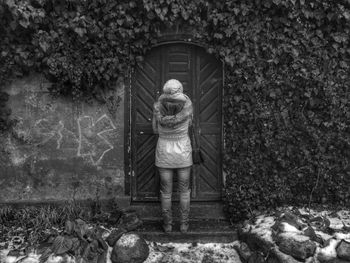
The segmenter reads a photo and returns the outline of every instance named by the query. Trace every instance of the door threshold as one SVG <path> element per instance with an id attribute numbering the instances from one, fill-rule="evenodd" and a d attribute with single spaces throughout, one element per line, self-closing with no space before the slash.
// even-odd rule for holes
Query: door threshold
<path id="1" fill-rule="evenodd" d="M 190 216 L 192 220 L 206 219 L 216 219 L 225 220 L 226 218 L 223 209 L 223 202 L 191 202 L 190 212 Z M 162 218 L 161 213 L 160 202 L 133 202 L 130 207 L 132 209 L 136 211 L 139 215 L 142 220 L 158 220 Z M 173 214 L 174 218 L 177 218 L 179 214 L 179 202 L 175 201 L 173 203 Z"/>

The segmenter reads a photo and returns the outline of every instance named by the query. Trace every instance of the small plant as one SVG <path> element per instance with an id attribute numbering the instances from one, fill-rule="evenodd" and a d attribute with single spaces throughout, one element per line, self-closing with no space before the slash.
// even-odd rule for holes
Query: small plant
<path id="1" fill-rule="evenodd" d="M 20 208 L 16 208 L 9 205 L 0 206 L 0 224 L 3 228 L 3 238 L 13 235 L 15 230 L 19 230 L 23 232 L 29 245 L 34 245 L 39 243 L 44 240 L 52 229 L 62 229 L 67 220 L 74 220 L 82 214 L 83 208 L 78 205 L 71 202 L 67 202 L 62 206 L 47 205 L 41 206 L 28 206 Z"/>

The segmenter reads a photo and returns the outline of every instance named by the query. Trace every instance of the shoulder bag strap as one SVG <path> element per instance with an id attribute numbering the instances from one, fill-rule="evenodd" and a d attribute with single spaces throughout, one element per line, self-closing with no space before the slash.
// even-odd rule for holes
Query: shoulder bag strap
<path id="1" fill-rule="evenodd" d="M 191 125 L 191 137 L 193 138 L 191 138 L 194 150 L 196 148 L 198 148 L 197 139 L 197 138 L 194 127 L 193 122 Z"/>

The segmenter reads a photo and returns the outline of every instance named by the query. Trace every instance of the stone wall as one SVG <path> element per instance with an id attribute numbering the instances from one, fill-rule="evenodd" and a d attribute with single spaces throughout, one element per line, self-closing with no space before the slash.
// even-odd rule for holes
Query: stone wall
<path id="1" fill-rule="evenodd" d="M 16 122 L 12 134 L 0 135 L 0 202 L 65 200 L 94 198 L 98 196 L 102 199 L 124 195 L 124 86 L 116 87 L 116 91 L 109 94 L 110 104 L 100 104 L 95 101 L 91 104 L 74 102 L 67 98 L 52 98 L 47 91 L 51 84 L 41 75 L 31 75 L 28 77 L 14 81 L 4 89 L 10 96 L 8 104 L 12 111 L 11 116 Z"/>

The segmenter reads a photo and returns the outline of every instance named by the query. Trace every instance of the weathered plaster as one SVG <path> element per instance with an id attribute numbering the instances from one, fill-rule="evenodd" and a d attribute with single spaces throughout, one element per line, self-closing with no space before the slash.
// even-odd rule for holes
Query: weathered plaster
<path id="1" fill-rule="evenodd" d="M 1 136 L 0 141 L 2 152 L 0 160 L 0 202 L 22 201 L 33 201 L 82 199 L 93 198 L 97 195 L 101 198 L 112 198 L 124 194 L 124 86 L 116 87 L 116 91 L 110 95 L 110 101 L 118 103 L 119 107 L 96 103 L 90 104 L 74 102 L 67 98 L 52 98 L 47 90 L 51 84 L 40 75 L 32 75 L 20 80 L 14 81 L 4 89 L 10 96 L 8 104 L 12 111 L 11 118 L 17 121 L 12 133 Z"/>

